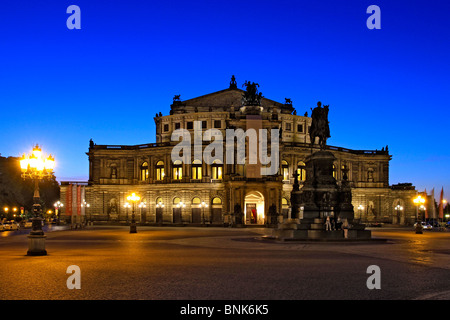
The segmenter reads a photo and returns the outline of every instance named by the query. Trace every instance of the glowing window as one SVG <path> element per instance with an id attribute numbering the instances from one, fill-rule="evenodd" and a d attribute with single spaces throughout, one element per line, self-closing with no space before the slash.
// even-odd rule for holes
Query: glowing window
<path id="1" fill-rule="evenodd" d="M 182 164 L 180 160 L 176 160 L 173 164 L 173 179 L 177 180 L 181 180 L 182 178 Z"/>
<path id="2" fill-rule="evenodd" d="M 165 173 L 164 172 L 164 162 L 162 161 L 158 161 L 156 165 L 156 179 L 159 180 L 163 180 L 164 178 Z"/>
<path id="3" fill-rule="evenodd" d="M 141 171 L 140 175 L 141 181 L 144 181 L 148 179 L 148 164 L 147 162 L 143 162 L 140 167 L 140 173 Z"/>
<path id="4" fill-rule="evenodd" d="M 289 178 L 289 166 L 287 162 L 288 161 L 283 160 L 282 163 L 282 172 L 283 180 L 287 180 L 288 182 Z"/>
<path id="5" fill-rule="evenodd" d="M 222 180 L 223 170 L 223 164 L 218 160 L 214 160 L 213 164 L 212 165 L 212 179 L 218 180 Z"/>
<path id="6" fill-rule="evenodd" d="M 202 179 L 202 164 L 200 160 L 194 160 L 192 166 L 192 179 L 198 179 L 196 180 Z"/>
<path id="7" fill-rule="evenodd" d="M 303 161 L 299 161 L 297 166 L 298 180 L 301 181 L 305 181 L 306 177 L 306 166 L 304 162 Z"/>

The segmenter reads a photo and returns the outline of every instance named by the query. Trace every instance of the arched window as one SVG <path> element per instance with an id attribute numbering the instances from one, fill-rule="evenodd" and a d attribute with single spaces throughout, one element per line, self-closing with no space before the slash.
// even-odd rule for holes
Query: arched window
<path id="1" fill-rule="evenodd" d="M 282 172 L 283 180 L 288 181 L 289 179 L 289 166 L 287 162 L 288 161 L 283 160 L 282 163 Z"/>
<path id="2" fill-rule="evenodd" d="M 297 166 L 298 180 L 301 181 L 305 181 L 306 177 L 306 166 L 304 162 L 303 161 L 299 161 Z"/>
<path id="3" fill-rule="evenodd" d="M 192 179 L 194 179 L 198 180 L 202 179 L 202 162 L 199 160 L 194 160 L 192 166 Z"/>
<path id="4" fill-rule="evenodd" d="M 222 180 L 223 169 L 223 165 L 221 161 L 216 159 L 213 163 L 212 166 L 212 179 L 217 180 Z"/>
<path id="5" fill-rule="evenodd" d="M 192 200 L 192 206 L 199 206 L 201 203 L 201 199 L 198 197 L 194 197 Z"/>
<path id="6" fill-rule="evenodd" d="M 160 181 L 164 179 L 164 174 L 165 176 L 164 169 L 164 162 L 162 161 L 158 161 L 156 165 L 156 179 Z"/>
<path id="7" fill-rule="evenodd" d="M 148 178 L 148 164 L 147 162 L 143 162 L 140 167 L 140 177 L 141 181 L 146 181 Z"/>
<path id="8" fill-rule="evenodd" d="M 218 197 L 216 197 L 212 199 L 211 214 L 211 223 L 221 223 L 223 222 L 222 207 L 222 200 Z"/>
<path id="9" fill-rule="evenodd" d="M 173 164 L 173 179 L 177 180 L 181 180 L 182 178 L 182 162 L 180 160 L 176 160 Z"/>
<path id="10" fill-rule="evenodd" d="M 176 205 L 180 204 L 181 200 L 179 197 L 175 197 L 173 200 L 173 204 Z"/>

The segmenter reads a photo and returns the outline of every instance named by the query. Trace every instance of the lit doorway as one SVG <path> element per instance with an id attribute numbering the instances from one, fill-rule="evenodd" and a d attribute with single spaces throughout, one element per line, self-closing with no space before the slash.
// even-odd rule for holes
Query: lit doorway
<path id="1" fill-rule="evenodd" d="M 245 203 L 244 207 L 245 221 L 246 224 L 265 224 L 265 217 L 264 196 L 260 192 L 256 191 L 252 191 L 245 196 Z"/>

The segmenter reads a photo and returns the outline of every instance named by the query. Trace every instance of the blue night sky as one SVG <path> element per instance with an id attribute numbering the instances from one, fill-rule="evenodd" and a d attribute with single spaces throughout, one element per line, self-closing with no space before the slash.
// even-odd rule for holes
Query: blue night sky
<path id="1" fill-rule="evenodd" d="M 86 154 L 91 137 L 98 144 L 120 144 L 133 145 L 155 142 L 154 114 L 160 111 L 167 116 L 174 94 L 180 94 L 183 100 L 227 88 L 232 74 L 236 76 L 239 88 L 247 80 L 259 83 L 261 92 L 267 98 L 283 102 L 285 97 L 291 98 L 299 115 L 309 110 L 319 101 L 330 106 L 330 145 L 354 149 L 380 149 L 388 145 L 393 158 L 390 164 L 390 183 L 412 182 L 419 191 L 434 189 L 437 198 L 442 186 L 446 192 L 450 191 L 450 151 L 448 139 L 450 76 L 450 1 L 382 1 L 378 0 L 292 1 L 124 1 L 41 1 L 5 0 L 0 8 L 0 89 L 1 127 L 0 152 L 2 156 L 17 156 L 30 152 L 34 144 L 39 143 L 44 151 L 56 157 L 56 175 L 58 180 L 88 180 L 88 160 Z M 68 30 L 66 8 L 73 3 L 81 8 L 81 30 Z M 373 3 L 381 8 L 381 30 L 368 30 L 366 8 Z"/>

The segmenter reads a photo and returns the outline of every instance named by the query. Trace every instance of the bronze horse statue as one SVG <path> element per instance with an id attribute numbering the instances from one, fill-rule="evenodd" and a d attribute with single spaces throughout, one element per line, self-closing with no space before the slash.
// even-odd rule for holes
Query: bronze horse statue
<path id="1" fill-rule="evenodd" d="M 310 134 L 311 149 L 315 142 L 315 138 L 319 136 L 319 145 L 321 150 L 324 150 L 326 146 L 326 141 L 330 136 L 329 124 L 328 119 L 329 105 L 325 105 L 322 109 L 320 100 L 319 101 L 316 108 L 312 109 L 312 122 L 309 134 Z"/>

